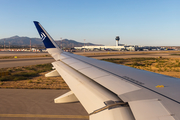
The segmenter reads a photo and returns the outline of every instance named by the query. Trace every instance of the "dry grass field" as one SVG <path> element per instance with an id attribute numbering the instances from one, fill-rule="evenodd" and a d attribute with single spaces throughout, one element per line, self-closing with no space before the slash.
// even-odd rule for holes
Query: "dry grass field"
<path id="1" fill-rule="evenodd" d="M 49 78 L 45 77 L 45 74 L 52 70 L 52 66 L 50 63 L 48 64 L 34 65 L 23 67 L 3 68 L 1 70 L 0 68 L 0 72 L 8 71 L 10 74 L 6 76 L 1 76 L 0 79 L 0 88 L 9 88 L 26 89 L 69 89 L 65 82 L 64 81 L 61 77 L 53 77 Z"/>
<path id="2" fill-rule="evenodd" d="M 0 56 L 0 59 L 7 59 L 20 58 L 31 58 L 44 57 L 52 57 L 49 55 L 16 55 L 14 56 Z"/>
<path id="3" fill-rule="evenodd" d="M 47 78 L 46 79 L 45 74 L 52 70 L 52 65 L 50 64 L 43 64 L 39 65 L 34 65 L 22 67 L 4 68 L 0 69 L 0 72 L 8 71 L 10 74 L 6 76 L 1 76 L 0 79 L 0 88 L 8 88 L 27 89 L 69 89 L 65 82 L 64 81 L 61 77 L 55 77 Z M 122 58 L 114 59 L 115 58 L 107 59 L 102 59 L 106 61 L 124 65 L 132 67 L 139 69 L 150 71 L 170 76 L 180 78 L 180 73 L 179 75 L 180 69 L 180 58 L 164 58 L 161 57 L 157 58 L 128 58 L 120 59 Z"/>
<path id="4" fill-rule="evenodd" d="M 146 54 L 172 54 L 176 55 L 176 54 L 180 53 L 179 51 L 95 51 L 97 52 L 93 51 L 90 51 L 86 52 L 74 52 L 74 54 L 85 56 L 100 55 L 98 56 L 105 55 L 115 55 L 120 54 L 118 55 L 126 54 L 128 55 L 133 54 L 131 55 L 136 54 L 143 54 L 141 55 Z"/>
<path id="5" fill-rule="evenodd" d="M 144 70 L 158 73 L 174 77 L 180 78 L 180 73 L 179 75 L 180 69 L 180 58 L 164 58 L 158 57 L 160 58 L 132 58 L 120 59 L 122 58 L 116 59 L 103 59 L 103 60 L 115 63 L 124 65 Z"/>

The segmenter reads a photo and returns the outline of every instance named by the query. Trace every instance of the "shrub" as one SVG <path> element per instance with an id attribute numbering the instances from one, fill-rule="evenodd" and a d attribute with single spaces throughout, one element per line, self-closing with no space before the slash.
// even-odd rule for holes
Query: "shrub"
<path id="1" fill-rule="evenodd" d="M 6 81 L 14 79 L 9 76 L 2 76 L 1 78 L 0 76 L 0 81 Z"/>
<path id="2" fill-rule="evenodd" d="M 14 81 L 21 80 L 26 80 L 27 78 L 23 76 L 18 76 L 13 79 Z"/>
<path id="3" fill-rule="evenodd" d="M 38 84 L 41 83 L 37 81 L 36 83 Z"/>
<path id="4" fill-rule="evenodd" d="M 29 80 L 28 83 L 33 83 L 32 80 Z"/>

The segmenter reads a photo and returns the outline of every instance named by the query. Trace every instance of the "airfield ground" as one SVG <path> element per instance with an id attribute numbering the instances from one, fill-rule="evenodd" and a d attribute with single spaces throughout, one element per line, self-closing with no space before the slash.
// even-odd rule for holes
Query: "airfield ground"
<path id="1" fill-rule="evenodd" d="M 107 52 L 101 52 L 93 53 L 89 52 L 85 53 L 80 53 L 81 55 L 93 57 L 104 58 L 106 58 L 101 60 L 103 60 L 132 67 L 139 69 L 145 70 L 162 74 L 174 77 L 180 78 L 180 73 L 179 75 L 180 67 L 180 60 L 179 51 L 171 52 L 169 52 L 165 51 L 161 53 L 159 52 L 124 52 L 122 53 L 114 52 L 111 54 Z M 61 77 L 55 77 L 47 78 L 46 79 L 45 74 L 51 71 L 51 65 L 50 63 L 48 64 L 38 65 L 22 66 L 18 67 L 2 68 L 1 67 L 0 72 L 6 71 L 10 71 L 10 75 L 2 77 L 0 77 L 0 88 L 7 88 L 28 89 L 69 89 L 68 87 Z M 116 58 L 113 57 L 118 57 Z"/>
<path id="2" fill-rule="evenodd" d="M 69 91 L 63 89 L 69 89 L 61 77 L 47 78 L 43 76 L 49 71 L 51 71 L 51 65 L 50 63 L 54 61 L 53 58 L 46 56 L 49 53 L 41 53 L 7 52 L 0 52 L 1 59 L 0 60 L 0 71 L 8 71 L 11 75 L 4 77 L 0 77 L 1 81 L 0 82 L 0 98 L 0 119 L 7 120 L 36 120 L 58 119 L 65 120 L 86 120 L 90 117 L 83 107 L 79 102 L 75 103 L 61 104 L 55 104 L 53 99 L 58 97 Z M 175 77 L 179 77 L 179 62 L 180 60 L 179 51 L 171 51 L 173 52 L 165 51 L 161 52 L 157 51 L 147 52 L 123 52 L 106 51 L 102 52 L 78 52 L 74 54 L 82 55 L 90 57 L 97 59 L 103 59 L 107 61 L 130 66 L 138 69 L 142 69 L 160 73 L 168 75 L 169 74 Z M 6 88 L 16 88 L 14 89 L 4 89 Z M 18 58 L 14 58 L 15 55 Z M 38 65 L 42 63 L 44 65 Z M 16 89 L 21 88 L 23 89 Z"/>
<path id="3" fill-rule="evenodd" d="M 50 63 L 48 64 L 33 65 L 22 67 L 2 68 L 0 70 L 1 73 L 5 71 L 8 71 L 9 73 L 9 75 L 0 77 L 0 88 L 8 88 L 25 89 L 67 89 L 65 90 L 69 89 L 69 88 L 61 77 L 53 77 L 49 78 L 45 77 L 45 74 L 50 71 L 51 71 L 52 66 Z"/>

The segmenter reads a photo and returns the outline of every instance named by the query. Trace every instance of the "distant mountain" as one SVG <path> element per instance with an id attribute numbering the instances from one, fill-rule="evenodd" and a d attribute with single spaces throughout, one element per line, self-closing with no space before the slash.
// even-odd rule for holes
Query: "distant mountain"
<path id="1" fill-rule="evenodd" d="M 75 47 L 81 47 L 85 45 L 92 46 L 98 45 L 99 44 L 85 43 L 78 42 L 74 40 L 62 39 L 64 40 L 59 40 L 55 42 L 61 47 L 68 47 L 68 48 L 72 47 L 70 48 Z"/>
<path id="2" fill-rule="evenodd" d="M 9 44 L 10 41 L 10 45 L 13 46 L 18 46 L 20 47 L 25 46 L 29 46 L 30 44 L 30 39 L 31 41 L 31 46 L 34 47 L 44 47 L 44 46 L 41 39 L 39 38 L 32 38 L 26 37 L 12 36 L 14 37 L 7 38 L 1 39 L 0 40 L 0 47 L 3 47 L 4 45 L 4 39 L 5 39 L 5 44 L 8 48 Z M 74 40 L 62 39 L 64 40 L 57 40 L 56 42 L 59 46 L 71 48 L 69 47 L 80 47 L 84 45 L 84 43 L 78 42 Z M 93 46 L 98 44 L 86 43 L 85 44 L 85 45 L 89 45 Z"/>
<path id="3" fill-rule="evenodd" d="M 14 37 L 7 38 L 1 39 L 0 40 L 0 45 L 4 45 L 4 39 L 5 39 L 5 45 L 7 45 L 8 47 L 10 41 L 10 45 L 19 46 L 29 46 L 30 44 L 30 38 L 31 40 L 31 45 L 33 46 L 37 45 L 37 46 L 41 45 L 42 47 L 43 44 L 41 40 L 42 39 L 36 38 L 22 37 L 16 36 L 12 36 Z"/>

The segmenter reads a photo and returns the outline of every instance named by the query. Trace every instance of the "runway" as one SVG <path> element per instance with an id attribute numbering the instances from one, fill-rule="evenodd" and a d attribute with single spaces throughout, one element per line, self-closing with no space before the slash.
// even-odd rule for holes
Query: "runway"
<path id="1" fill-rule="evenodd" d="M 0 59 L 0 68 L 6 68 L 10 67 L 25 66 L 32 65 L 41 64 L 50 63 L 54 61 L 55 60 L 51 57 L 35 57 L 31 58 L 21 58 L 5 59 Z M 0 51 L 0 57 L 9 56 L 37 56 L 50 55 L 46 52 L 23 52 L 17 51 L 19 52 L 13 51 Z"/>
<path id="2" fill-rule="evenodd" d="M 86 120 L 88 119 L 88 115 L 87 113 L 80 103 L 58 104 L 53 103 L 53 99 L 67 92 L 67 90 L 43 90 L 13 89 L 0 89 L 0 119 L 7 120 L 25 120 L 44 120 L 51 119 L 70 120 Z"/>
<path id="3" fill-rule="evenodd" d="M 0 56 L 16 56 L 21 55 L 19 56 L 33 55 L 50 55 L 46 52 L 30 52 L 16 51 L 0 51 Z"/>
<path id="4" fill-rule="evenodd" d="M 173 58 L 179 58 L 180 56 L 174 55 L 170 55 L 174 52 L 166 53 L 158 53 L 154 52 L 150 53 L 131 52 L 131 54 L 130 55 L 127 51 L 122 54 L 107 54 L 109 53 L 105 51 L 99 52 L 94 52 L 90 51 L 92 52 L 76 52 L 73 54 L 77 54 L 93 58 L 98 59 L 118 58 L 125 58 L 142 57 L 158 57 Z M 25 58 L 7 59 L 0 59 L 0 68 L 14 67 L 21 66 L 33 65 L 40 64 L 50 63 L 56 61 L 51 57 L 38 57 L 34 58 Z M 1 50 L 0 55 L 1 56 L 17 56 L 15 55 L 23 56 L 34 55 L 32 56 L 44 55 L 48 55 L 48 53 L 42 53 L 24 52 L 2 52 Z M 114 52 L 117 53 L 118 53 L 118 51 Z M 102 53 L 104 54 L 99 54 Z"/>
<path id="5" fill-rule="evenodd" d="M 38 58 L 18 58 L 14 59 L 16 58 L 12 59 L 0 59 L 0 68 L 5 68 L 12 67 L 23 66 L 34 65 L 39 64 L 52 63 L 50 62 L 56 61 L 51 57 L 42 57 Z"/>

